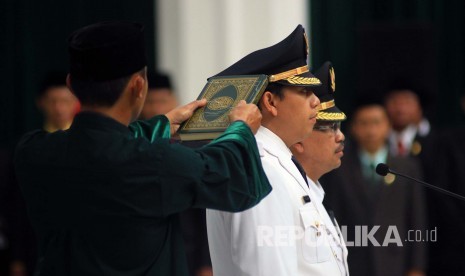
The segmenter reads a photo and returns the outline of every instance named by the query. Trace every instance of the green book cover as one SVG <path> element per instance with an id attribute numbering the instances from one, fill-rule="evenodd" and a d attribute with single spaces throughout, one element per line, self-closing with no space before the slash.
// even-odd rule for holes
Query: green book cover
<path id="1" fill-rule="evenodd" d="M 237 105 L 240 100 L 244 100 L 248 103 L 257 103 L 262 95 L 268 83 L 268 77 L 265 75 L 238 75 L 234 76 L 222 76 L 210 78 L 197 99 L 207 98 L 207 103 L 205 107 L 200 108 L 194 112 L 193 116 L 181 125 L 178 131 L 181 140 L 198 140 L 213 139 L 219 136 L 230 124 L 228 116 L 231 109 Z"/>

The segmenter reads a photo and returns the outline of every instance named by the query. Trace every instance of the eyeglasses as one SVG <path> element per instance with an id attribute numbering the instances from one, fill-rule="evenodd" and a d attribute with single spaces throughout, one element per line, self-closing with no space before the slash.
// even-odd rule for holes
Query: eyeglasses
<path id="1" fill-rule="evenodd" d="M 314 126 L 314 128 L 313 129 L 317 131 L 326 132 L 332 131 L 333 133 L 337 133 L 338 129 L 339 131 L 341 127 L 341 122 L 317 122 Z"/>

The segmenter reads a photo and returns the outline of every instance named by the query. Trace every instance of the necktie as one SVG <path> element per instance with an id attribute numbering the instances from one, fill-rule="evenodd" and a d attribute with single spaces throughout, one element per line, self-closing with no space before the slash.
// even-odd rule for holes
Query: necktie
<path id="1" fill-rule="evenodd" d="M 370 171 L 371 179 L 372 183 L 376 183 L 377 181 L 376 166 L 374 162 L 370 162 Z"/>
<path id="2" fill-rule="evenodd" d="M 291 159 L 301 174 L 303 178 L 307 185 L 308 187 L 308 183 L 305 171 L 304 170 L 300 163 L 294 158 L 294 157 L 293 155 Z"/>
<path id="3" fill-rule="evenodd" d="M 400 140 L 402 139 L 398 139 L 397 142 L 397 151 L 399 156 L 405 156 L 406 154 L 406 149 L 402 141 Z"/>
<path id="4" fill-rule="evenodd" d="M 328 214 L 334 226 L 336 227 L 336 222 L 333 210 L 330 207 L 328 203 L 327 203 L 324 199 L 322 203 Z"/>
<path id="5" fill-rule="evenodd" d="M 308 183 L 305 171 L 304 170 L 300 163 L 292 155 L 292 158 L 291 159 L 301 174 L 305 181 L 308 187 Z M 334 226 L 336 226 L 335 220 L 334 213 L 332 210 L 327 208 L 326 204 L 323 204 L 323 207 L 326 209 L 329 216 Z"/>

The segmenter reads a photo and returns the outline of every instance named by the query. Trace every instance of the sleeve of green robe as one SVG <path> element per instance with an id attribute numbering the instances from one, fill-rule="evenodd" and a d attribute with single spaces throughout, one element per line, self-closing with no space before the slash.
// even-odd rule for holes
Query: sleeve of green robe
<path id="1" fill-rule="evenodd" d="M 163 138 L 170 138 L 170 123 L 167 117 L 163 115 L 159 115 L 152 118 L 148 120 L 139 120 L 134 122 L 129 125 L 129 129 L 134 133 L 134 137 L 144 137 L 153 143 L 156 139 Z"/>
<path id="2" fill-rule="evenodd" d="M 162 148 L 163 162 L 160 162 L 162 178 L 161 183 L 163 214 L 167 215 L 181 211 L 191 207 L 216 209 L 233 212 L 242 211 L 258 204 L 272 189 L 263 170 L 255 138 L 249 127 L 244 122 L 233 122 L 224 134 L 209 144 L 199 149 L 193 150 L 180 145 L 174 144 Z"/>
<path id="3" fill-rule="evenodd" d="M 137 121 L 131 124 L 130 128 L 135 137 L 144 137 L 154 144 L 156 156 L 161 156 L 160 160 L 155 163 L 160 176 L 159 181 L 163 210 L 163 214 L 167 215 L 185 210 L 192 207 L 216 209 L 235 212 L 247 209 L 257 204 L 271 191 L 271 187 L 263 170 L 255 138 L 249 127 L 243 122 L 233 122 L 223 135 L 202 148 L 194 150 L 177 144 L 168 144 L 164 138 L 170 138 L 169 120 L 164 116 L 158 116 L 146 121 Z"/>

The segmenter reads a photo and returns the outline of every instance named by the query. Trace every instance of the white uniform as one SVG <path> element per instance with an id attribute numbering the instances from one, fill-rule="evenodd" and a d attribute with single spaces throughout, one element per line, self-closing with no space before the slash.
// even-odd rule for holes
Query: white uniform
<path id="1" fill-rule="evenodd" d="M 272 132 L 264 127 L 260 127 L 256 135 L 263 167 L 274 190 L 256 206 L 248 210 L 238 213 L 233 213 L 211 210 L 207 210 L 207 223 L 210 252 L 215 276 L 249 276 L 329 275 L 333 276 L 342 275 L 348 275 L 347 262 L 347 250 L 339 230 L 334 227 L 326 211 L 321 203 L 324 194 L 314 182 L 315 189 L 310 189 L 291 159 L 292 155 L 290 151 L 281 139 Z M 311 202 L 305 202 L 304 197 L 310 198 Z"/>

